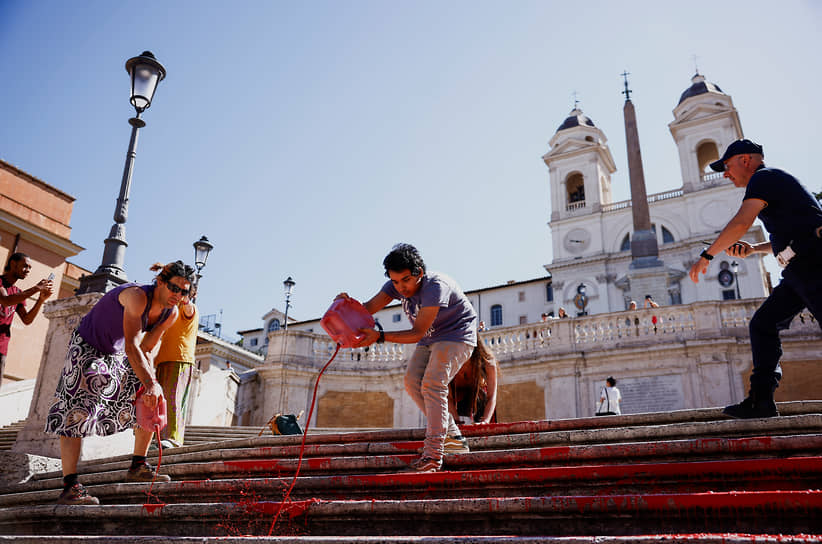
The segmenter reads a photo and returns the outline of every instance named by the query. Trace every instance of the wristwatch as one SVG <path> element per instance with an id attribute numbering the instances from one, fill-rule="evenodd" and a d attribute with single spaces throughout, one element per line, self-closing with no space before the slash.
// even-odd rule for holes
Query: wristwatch
<path id="1" fill-rule="evenodd" d="M 709 261 L 713 260 L 714 256 L 713 256 L 708 253 L 707 252 L 707 248 L 700 253 L 700 257 L 701 257 Z"/>

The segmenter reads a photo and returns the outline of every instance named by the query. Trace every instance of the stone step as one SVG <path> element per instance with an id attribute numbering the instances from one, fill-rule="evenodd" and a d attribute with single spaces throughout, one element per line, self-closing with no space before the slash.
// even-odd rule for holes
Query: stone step
<path id="1" fill-rule="evenodd" d="M 588 463 L 605 455 L 614 462 L 646 459 L 701 455 L 701 459 L 747 455 L 758 455 L 771 449 L 770 440 L 777 440 L 778 446 L 793 455 L 822 453 L 818 435 L 810 434 L 822 430 L 822 415 L 808 414 L 757 420 L 729 420 L 620 428 L 602 428 L 583 431 L 554 431 L 470 437 L 468 441 L 473 455 L 466 458 L 456 457 L 446 460 L 456 468 L 464 469 L 518 462 L 528 465 L 565 462 Z M 163 464 L 173 476 L 194 479 L 205 477 L 229 477 L 240 474 L 275 475 L 291 473 L 296 467 L 302 436 L 280 436 L 237 440 L 222 442 L 218 449 L 212 445 L 187 446 L 164 450 Z M 388 431 L 306 436 L 305 459 L 302 472 L 332 471 L 340 473 L 365 470 L 388 471 L 402 468 L 421 446 L 422 429 Z M 79 470 L 83 475 L 127 469 L 130 459 L 129 454 L 110 458 L 80 463 Z M 58 471 L 38 474 L 25 485 L 32 486 L 36 481 L 61 478 Z M 564 448 L 577 446 L 567 458 L 563 458 Z M 740 442 L 728 442 L 728 437 L 748 438 Z M 659 440 L 665 440 L 663 447 L 653 446 Z M 150 456 L 155 465 L 158 451 Z M 516 454 L 504 453 L 510 450 L 520 451 Z M 0 491 L 15 491 L 13 486 Z"/>
<path id="2" fill-rule="evenodd" d="M 346 537 L 326 536 L 313 537 L 309 536 L 260 536 L 251 538 L 244 536 L 206 537 L 130 536 L 0 536 L 0 543 L 19 544 L 247 544 L 251 541 L 264 544 L 656 544 L 677 543 L 700 544 L 797 544 L 822 542 L 822 535 L 801 535 L 726 533 L 711 534 L 700 532 L 691 534 L 664 534 L 621 536 L 539 536 L 535 537 L 495 536 L 365 536 Z"/>
<path id="3" fill-rule="evenodd" d="M 603 417 L 598 417 L 476 425 L 466 425 L 461 428 L 464 436 L 490 436 L 494 435 L 567 430 L 578 430 L 622 426 L 663 425 L 714 420 L 727 420 L 719 408 L 706 408 L 653 413 L 648 413 Z M 188 426 L 186 432 L 186 444 L 189 445 L 240 438 L 257 438 L 263 428 L 262 437 L 272 437 L 271 432 L 267 428 L 246 426 L 242 427 Z M 781 416 L 789 416 L 822 413 L 822 401 L 777 402 Z M 396 435 L 398 429 L 379 430 L 361 429 L 333 429 L 312 427 L 309 431 L 309 435 L 334 435 L 355 433 L 369 436 L 369 440 L 379 439 L 380 435 Z M 424 429 L 414 429 L 414 438 L 421 439 L 424 435 Z M 194 440 L 188 439 L 193 435 Z"/>
<path id="4" fill-rule="evenodd" d="M 25 425 L 25 419 L 5 426 L 0 429 L 0 451 L 10 451 L 17 437 L 17 434 L 22 430 Z"/>
<path id="5" fill-rule="evenodd" d="M 633 442 L 592 441 L 588 443 L 540 447 L 534 435 L 523 435 L 523 441 L 507 449 L 473 450 L 469 453 L 446 455 L 443 466 L 450 470 L 476 470 L 485 468 L 567 466 L 607 463 L 614 464 L 661 461 L 685 461 L 822 455 L 822 434 L 802 435 L 768 435 L 734 438 L 711 437 L 680 440 Z M 245 477 L 273 477 L 291 475 L 297 469 L 299 446 L 290 446 L 286 455 L 280 448 L 229 448 L 164 456 L 160 471 L 177 480 L 219 479 Z M 306 446 L 306 456 L 300 468 L 302 475 L 335 475 L 361 473 L 381 473 L 402 471 L 419 455 L 415 452 L 422 442 L 374 444 L 362 443 Z M 127 455 L 81 468 L 82 481 L 88 485 L 120 482 L 131 461 Z M 27 483 L 4 487 L 0 493 L 14 493 L 27 490 L 59 489 L 63 475 L 57 471 L 41 474 Z M 744 428 L 750 422 L 739 421 L 731 423 Z M 799 419 L 809 416 L 794 416 Z"/>
<path id="6" fill-rule="evenodd" d="M 454 535 L 474 535 L 565 536 L 590 534 L 605 535 L 647 535 L 656 533 L 733 532 L 772 534 L 822 534 L 822 491 L 749 491 L 708 493 L 585 496 L 484 497 L 428 500 L 320 500 L 294 501 L 287 504 L 273 534 L 291 536 L 306 534 L 313 536 Z M 215 536 L 230 535 L 267 535 L 280 504 L 276 502 L 245 501 L 193 504 L 70 506 L 48 505 L 0 510 L 0 531 L 10 535 L 123 535 Z"/>
<path id="7" fill-rule="evenodd" d="M 304 476 L 299 478 L 291 495 L 293 500 L 326 499 L 436 499 L 484 496 L 513 497 L 527 494 L 537 496 L 686 493 L 744 490 L 766 491 L 816 489 L 822 487 L 822 457 L 796 457 L 775 459 L 759 458 L 744 460 L 633 464 L 627 465 L 591 465 L 530 468 L 504 468 L 489 470 L 444 471 L 431 474 L 407 472 L 384 474 L 359 474 L 340 476 Z M 277 501 L 282 499 L 293 478 L 236 478 L 213 480 L 177 480 L 167 483 L 155 483 L 148 498 L 150 484 L 122 483 L 121 471 L 117 482 L 92 484 L 84 478 L 87 489 L 104 504 L 141 504 L 160 500 L 168 503 L 230 501 L 256 500 Z M 41 504 L 54 504 L 60 488 L 46 489 L 0 495 L 0 507 L 10 508 Z"/>

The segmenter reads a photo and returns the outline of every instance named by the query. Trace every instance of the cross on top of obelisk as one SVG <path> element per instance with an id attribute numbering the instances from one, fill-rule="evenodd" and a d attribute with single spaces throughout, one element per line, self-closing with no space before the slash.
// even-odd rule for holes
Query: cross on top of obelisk
<path id="1" fill-rule="evenodd" d="M 573 90 L 572 95 L 574 99 L 574 110 L 577 110 L 578 108 L 579 101 L 578 99 L 578 95 L 577 91 Z"/>
<path id="2" fill-rule="evenodd" d="M 626 95 L 626 102 L 630 102 L 630 93 L 633 92 L 629 89 L 627 76 L 631 74 L 626 71 L 625 71 L 621 74 L 624 78 L 624 82 L 625 90 L 621 92 Z"/>

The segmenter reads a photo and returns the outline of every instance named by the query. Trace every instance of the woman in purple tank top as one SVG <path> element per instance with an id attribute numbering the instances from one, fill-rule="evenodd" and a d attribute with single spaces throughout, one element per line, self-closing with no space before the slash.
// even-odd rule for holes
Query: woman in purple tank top
<path id="1" fill-rule="evenodd" d="M 98 499 L 90 495 L 78 480 L 77 468 L 83 437 L 111 435 L 133 427 L 135 436 L 134 456 L 125 481 L 152 481 L 156 473 L 145 460 L 154 431 L 136 426 L 134 399 L 141 385 L 146 389 L 141 401 L 154 409 L 164 392 L 156 379 L 152 352 L 164 333 L 178 319 L 177 303 L 189 293 L 195 270 L 179 261 L 162 266 L 153 285 L 124 284 L 106 293 L 83 319 L 71 338 L 66 360 L 46 422 L 45 432 L 60 435 L 60 444 L 64 489 L 57 504 L 99 504 Z M 169 476 L 156 474 L 156 480 L 169 481 Z"/>

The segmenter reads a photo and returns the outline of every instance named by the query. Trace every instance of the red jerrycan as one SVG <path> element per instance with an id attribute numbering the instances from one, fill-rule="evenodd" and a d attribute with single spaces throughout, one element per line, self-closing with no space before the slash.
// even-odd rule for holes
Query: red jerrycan
<path id="1" fill-rule="evenodd" d="M 353 298 L 337 298 L 322 317 L 320 324 L 333 340 L 343 348 L 351 348 L 366 337 L 358 330 L 362 328 L 371 328 L 375 327 L 375 321 L 362 304 Z"/>
<path id="2" fill-rule="evenodd" d="M 160 397 L 154 409 L 148 407 L 143 401 L 142 397 L 145 392 L 145 388 L 141 386 L 137 393 L 135 400 L 136 416 L 138 425 L 144 429 L 152 432 L 161 430 L 167 426 L 167 409 L 166 402 L 164 397 Z"/>

